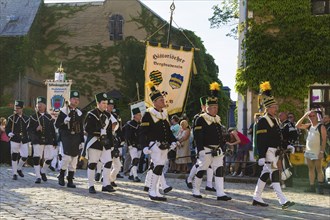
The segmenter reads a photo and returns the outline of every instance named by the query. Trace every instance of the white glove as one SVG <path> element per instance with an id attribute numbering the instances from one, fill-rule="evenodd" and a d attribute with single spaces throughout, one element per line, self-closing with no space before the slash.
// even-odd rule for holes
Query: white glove
<path id="1" fill-rule="evenodd" d="M 153 151 L 149 150 L 149 147 L 145 147 L 143 150 L 143 153 L 147 155 L 147 154 L 151 154 L 151 152 Z"/>
<path id="2" fill-rule="evenodd" d="M 84 143 L 82 142 L 79 146 L 79 150 L 83 149 L 84 147 Z"/>
<path id="3" fill-rule="evenodd" d="M 294 146 L 290 145 L 289 146 L 288 144 L 287 149 L 291 151 L 292 155 L 293 154 L 295 153 L 295 149 Z"/>
<path id="4" fill-rule="evenodd" d="M 258 161 L 258 165 L 260 166 L 264 166 L 265 162 L 265 158 L 260 158 Z"/>
<path id="5" fill-rule="evenodd" d="M 174 150 L 177 146 L 177 143 L 176 142 L 172 142 L 170 146 L 170 150 Z"/>
<path id="6" fill-rule="evenodd" d="M 101 129 L 100 134 L 102 136 L 107 134 L 106 129 Z"/>
<path id="7" fill-rule="evenodd" d="M 67 116 L 64 120 L 64 124 L 68 124 L 70 122 L 71 118 Z"/>
<path id="8" fill-rule="evenodd" d="M 12 138 L 15 134 L 12 132 L 11 131 L 8 135 L 8 137 Z"/>

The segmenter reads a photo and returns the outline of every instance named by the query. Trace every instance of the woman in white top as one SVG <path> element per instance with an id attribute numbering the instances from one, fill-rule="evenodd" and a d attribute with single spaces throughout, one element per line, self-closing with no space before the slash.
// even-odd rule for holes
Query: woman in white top
<path id="1" fill-rule="evenodd" d="M 188 122 L 186 120 L 182 120 L 180 123 L 180 127 L 181 127 L 176 138 L 180 144 L 177 148 L 177 157 L 179 157 L 180 158 L 176 159 L 177 171 L 180 172 L 187 173 L 187 164 L 191 162 L 189 145 L 190 130 Z"/>
<path id="2" fill-rule="evenodd" d="M 308 135 L 306 141 L 306 150 L 304 155 L 307 161 L 309 172 L 309 177 L 310 187 L 304 192 L 316 192 L 315 183 L 314 184 L 315 178 L 315 168 L 317 172 L 318 186 L 318 193 L 323 195 L 323 188 L 322 186 L 324 182 L 324 175 L 321 164 L 325 149 L 326 143 L 326 131 L 325 126 L 320 124 L 318 121 L 317 112 L 313 110 L 305 113 L 303 117 L 297 122 L 296 127 L 299 129 L 303 129 L 308 130 Z M 304 119 L 308 117 L 310 123 L 303 123 Z M 321 126 L 320 133 L 318 126 Z"/>

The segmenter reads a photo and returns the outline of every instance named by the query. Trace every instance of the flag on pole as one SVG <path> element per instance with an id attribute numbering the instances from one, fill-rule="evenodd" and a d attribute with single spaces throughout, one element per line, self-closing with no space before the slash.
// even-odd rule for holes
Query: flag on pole
<path id="1" fill-rule="evenodd" d="M 173 49 L 171 44 L 169 48 L 163 48 L 160 44 L 153 46 L 147 42 L 145 64 L 144 68 L 145 72 L 145 82 L 152 81 L 157 90 L 160 90 L 165 99 L 167 110 L 170 115 L 173 114 L 183 112 L 192 70 L 194 70 L 194 49 L 185 50 L 181 47 L 177 49 Z M 152 106 L 152 102 L 148 94 L 150 93 L 149 88 L 145 87 L 145 102 L 147 107 Z"/>

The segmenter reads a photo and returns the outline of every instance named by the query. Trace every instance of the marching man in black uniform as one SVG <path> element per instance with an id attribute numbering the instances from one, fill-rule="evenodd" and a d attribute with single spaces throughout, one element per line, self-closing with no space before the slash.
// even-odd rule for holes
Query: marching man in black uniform
<path id="1" fill-rule="evenodd" d="M 23 114 L 23 110 L 24 102 L 16 99 L 15 104 L 15 110 L 13 115 L 9 116 L 7 125 L 6 126 L 6 132 L 10 140 L 11 151 L 12 161 L 12 166 L 13 180 L 17 180 L 17 175 L 24 177 L 22 170 L 24 164 L 28 157 L 28 144 L 29 140 L 27 131 L 27 127 L 29 122 L 29 117 Z M 19 155 L 22 156 L 18 162 Z"/>
<path id="2" fill-rule="evenodd" d="M 159 192 L 159 182 L 167 157 L 169 149 L 174 150 L 176 146 L 176 140 L 170 129 L 170 124 L 167 112 L 165 108 L 165 101 L 160 91 L 155 88 L 152 82 L 148 82 L 147 85 L 151 90 L 150 97 L 153 103 L 154 107 L 148 108 L 146 112 L 142 118 L 139 135 L 139 141 L 141 145 L 145 147 L 143 150 L 145 154 L 150 154 L 154 167 L 152 171 L 149 190 L 149 196 L 151 200 L 166 201 L 166 198 L 162 196 Z"/>
<path id="3" fill-rule="evenodd" d="M 73 180 L 74 174 L 76 170 L 78 160 L 78 156 L 80 152 L 80 147 L 82 147 L 84 141 L 83 122 L 83 115 L 81 111 L 77 108 L 79 104 L 79 91 L 70 91 L 70 103 L 66 103 L 68 105 L 60 109 L 60 113 L 55 123 L 55 127 L 59 129 L 59 133 L 60 139 L 63 149 L 63 153 L 61 163 L 61 168 L 60 173 L 58 177 L 58 181 L 59 185 L 64 186 L 65 182 L 64 178 L 66 170 L 68 169 L 68 173 L 67 180 L 68 180 L 67 187 L 76 188 L 75 184 L 73 184 Z"/>
<path id="4" fill-rule="evenodd" d="M 138 166 L 142 151 L 141 145 L 138 142 L 138 131 L 142 117 L 141 112 L 139 108 L 134 108 L 133 110 L 132 108 L 133 119 L 127 122 L 126 124 L 125 133 L 125 137 L 127 145 L 128 145 L 129 153 L 132 159 L 131 163 L 129 179 L 133 180 L 134 182 L 138 182 L 142 181 L 138 178 L 137 173 L 137 166 Z"/>
<path id="5" fill-rule="evenodd" d="M 97 164 L 99 160 L 103 163 L 103 184 L 102 191 L 111 192 L 115 191 L 110 184 L 110 171 L 112 160 L 111 156 L 112 138 L 112 127 L 111 116 L 107 109 L 108 97 L 106 93 L 98 93 L 95 97 L 97 108 L 88 112 L 86 117 L 84 126 L 87 133 L 87 138 L 82 156 L 86 157 L 88 160 L 88 167 L 87 172 L 89 189 L 89 193 L 96 193 L 94 186 L 94 181 L 95 171 Z"/>
<path id="6" fill-rule="evenodd" d="M 201 112 L 197 114 L 193 117 L 192 125 L 193 133 L 194 135 L 194 131 L 196 123 L 197 120 L 200 115 L 206 112 L 206 104 L 207 96 L 202 96 L 201 98 L 200 96 Z M 206 185 L 205 190 L 210 191 L 216 191 L 214 187 L 213 186 L 213 170 L 210 165 L 206 172 L 207 176 L 207 181 Z M 196 173 L 198 165 L 198 161 L 196 161 L 196 162 L 192 167 L 188 176 L 186 180 L 186 184 L 188 188 L 192 189 L 193 188 L 192 184 L 192 180 Z M 193 143 L 195 148 L 196 148 L 196 145 L 195 140 Z M 197 152 L 197 149 L 194 150 Z"/>
<path id="7" fill-rule="evenodd" d="M 119 173 L 121 169 L 122 165 L 121 161 L 122 149 L 124 142 L 124 138 L 122 134 L 122 127 L 121 120 L 120 116 L 116 113 L 116 109 L 114 109 L 115 105 L 114 100 L 109 98 L 108 103 L 107 111 L 111 114 L 112 126 L 113 142 L 113 146 L 111 150 L 112 160 L 112 164 L 110 176 L 110 182 L 111 186 L 116 187 L 117 187 L 117 185 L 114 181 L 118 178 L 123 178 Z"/>
<path id="8" fill-rule="evenodd" d="M 215 83 L 210 84 L 210 88 L 212 96 L 207 98 L 206 105 L 206 113 L 201 114 L 198 118 L 196 122 L 195 129 L 195 140 L 199 155 L 198 166 L 196 174 L 194 178 L 193 191 L 193 196 L 196 198 L 203 198 L 200 192 L 200 188 L 203 176 L 207 169 L 211 164 L 215 177 L 215 185 L 217 200 L 227 201 L 232 199 L 224 193 L 224 168 L 223 163 L 224 161 L 225 143 L 223 131 L 219 116 L 217 115 L 218 111 L 218 103 L 217 92 L 219 91 L 220 87 L 218 83 L 214 82 Z"/>
<path id="9" fill-rule="evenodd" d="M 271 96 L 271 87 L 268 81 L 261 84 L 260 88 L 264 96 L 263 100 L 263 104 L 267 113 L 262 117 L 258 120 L 256 127 L 256 140 L 259 157 L 258 162 L 259 166 L 263 166 L 263 169 L 257 183 L 254 194 L 253 199 L 253 205 L 258 206 L 269 206 L 263 200 L 261 196 L 265 186 L 266 182 L 269 177 L 271 178 L 273 188 L 276 194 L 283 209 L 285 209 L 295 204 L 295 203 L 287 200 L 283 193 L 281 189 L 280 182 L 280 174 L 277 165 L 282 140 L 280 127 L 279 125 L 279 121 L 276 117 L 278 106 L 273 96 Z M 294 147 L 289 145 L 288 148 L 294 153 Z"/>
<path id="10" fill-rule="evenodd" d="M 41 177 L 43 181 L 47 181 L 46 172 L 54 157 L 54 149 L 57 145 L 55 129 L 54 125 L 54 121 L 51 115 L 46 112 L 46 98 L 42 97 L 37 97 L 36 101 L 37 107 L 36 114 L 30 116 L 30 119 L 28 127 L 28 131 L 31 142 L 33 146 L 33 156 L 35 173 L 37 178 L 35 183 L 41 183 Z M 43 155 L 44 161 L 43 166 L 40 171 L 40 161 Z"/>

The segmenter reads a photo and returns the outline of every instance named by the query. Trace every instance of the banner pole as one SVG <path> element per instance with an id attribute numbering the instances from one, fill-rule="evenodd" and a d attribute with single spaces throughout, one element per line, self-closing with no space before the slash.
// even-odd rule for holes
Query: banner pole
<path id="1" fill-rule="evenodd" d="M 169 47 L 171 35 L 172 22 L 173 18 L 173 13 L 175 9 L 175 6 L 174 1 L 173 1 L 170 7 L 171 12 L 170 21 L 168 33 L 167 43 L 167 47 Z"/>

